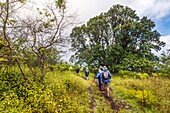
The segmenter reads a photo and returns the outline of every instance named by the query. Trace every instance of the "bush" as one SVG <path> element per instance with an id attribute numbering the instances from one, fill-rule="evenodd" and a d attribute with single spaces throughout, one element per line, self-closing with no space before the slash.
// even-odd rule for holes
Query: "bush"
<path id="1" fill-rule="evenodd" d="M 123 77 L 135 77 L 133 76 L 137 73 L 131 71 L 125 70 L 120 70 L 118 73 L 118 75 L 121 75 Z"/>
<path id="2" fill-rule="evenodd" d="M 146 73 L 137 73 L 136 76 L 136 78 L 143 79 L 149 78 L 149 75 Z"/>
<path id="3" fill-rule="evenodd" d="M 120 70 L 118 73 L 118 75 L 122 75 L 121 76 L 126 78 L 127 77 L 136 78 L 141 79 L 145 79 L 149 77 L 150 76 L 146 73 L 139 73 L 125 70 Z"/>
<path id="4" fill-rule="evenodd" d="M 144 90 L 140 91 L 142 90 L 137 90 L 135 93 L 134 97 L 135 97 L 140 104 L 142 104 L 142 106 L 149 107 L 153 106 L 157 103 L 156 100 L 157 100 L 156 96 L 151 93 L 152 92 L 148 90 Z"/>

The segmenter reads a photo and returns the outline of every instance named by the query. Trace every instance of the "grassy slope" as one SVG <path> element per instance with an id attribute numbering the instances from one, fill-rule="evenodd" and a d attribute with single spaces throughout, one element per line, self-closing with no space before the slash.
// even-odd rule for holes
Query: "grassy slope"
<path id="1" fill-rule="evenodd" d="M 99 92 L 98 88 L 94 79 L 94 75 L 90 74 L 89 80 L 84 80 L 84 74 L 82 71 L 78 76 L 74 72 L 66 71 L 62 72 L 54 71 L 49 73 L 45 76 L 45 80 L 41 83 L 34 81 L 30 79 L 30 84 L 25 83 L 20 84 L 20 78 L 18 78 L 19 74 L 17 76 L 15 73 L 10 75 L 16 78 L 14 83 L 7 84 L 7 81 L 0 80 L 1 87 L 0 106 L 0 112 L 27 113 L 33 112 L 36 113 L 42 113 L 46 112 L 51 113 L 112 113 L 110 112 L 128 113 L 137 112 L 142 113 L 146 112 L 155 113 L 155 112 L 166 113 L 170 112 L 169 107 L 170 109 L 170 80 L 166 79 L 159 78 L 155 78 L 143 79 L 144 80 L 117 77 L 113 77 L 111 81 L 111 99 L 106 98 Z M 127 105 L 128 102 L 130 104 L 131 108 Z"/>
<path id="2" fill-rule="evenodd" d="M 137 79 L 125 78 L 118 77 L 114 77 L 111 82 L 111 88 L 113 89 L 112 94 L 113 96 L 114 94 L 115 98 L 120 99 L 120 100 L 129 102 L 133 108 L 134 113 L 135 112 L 144 113 L 146 112 L 149 113 L 166 113 L 170 112 L 170 81 L 169 79 L 159 78 L 155 78 L 141 79 L 142 80 Z"/>

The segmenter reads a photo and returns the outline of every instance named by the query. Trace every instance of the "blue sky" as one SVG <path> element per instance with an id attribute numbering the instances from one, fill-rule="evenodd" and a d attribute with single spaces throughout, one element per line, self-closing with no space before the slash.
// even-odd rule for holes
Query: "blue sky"
<path id="1" fill-rule="evenodd" d="M 154 54 L 160 55 L 163 51 L 164 51 L 169 48 L 170 50 L 170 1 L 168 0 L 68 0 L 67 3 L 69 10 L 69 11 L 76 12 L 77 12 L 78 17 L 77 17 L 81 22 L 85 23 L 91 18 L 95 16 L 100 14 L 100 13 L 108 11 L 111 6 L 115 4 L 119 4 L 130 7 L 131 8 L 136 11 L 136 12 L 140 17 L 145 16 L 146 16 L 156 23 L 156 25 L 155 29 L 161 34 L 160 40 L 164 41 L 166 44 L 166 46 L 159 52 Z"/>
<path id="2" fill-rule="evenodd" d="M 170 15 L 166 15 L 166 16 L 162 18 L 159 20 L 154 21 L 156 24 L 156 28 L 161 34 L 161 35 L 165 36 L 166 35 L 170 35 Z"/>

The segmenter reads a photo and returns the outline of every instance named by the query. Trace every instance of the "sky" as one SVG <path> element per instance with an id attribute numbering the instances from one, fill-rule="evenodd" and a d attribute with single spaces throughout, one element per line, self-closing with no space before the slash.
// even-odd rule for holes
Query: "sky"
<path id="1" fill-rule="evenodd" d="M 162 50 L 158 52 L 154 51 L 153 50 L 154 54 L 155 54 L 159 56 L 161 55 L 162 51 L 167 51 L 165 50 L 170 49 L 170 0 L 66 0 L 67 2 L 66 6 L 69 13 L 75 13 L 77 14 L 77 18 L 80 23 L 81 21 L 83 25 L 84 24 L 89 20 L 94 17 L 104 12 L 107 12 L 113 5 L 118 4 L 129 7 L 133 10 L 135 10 L 137 15 L 141 17 L 146 16 L 153 21 L 156 25 L 155 29 L 161 34 L 160 40 L 165 42 L 166 44 L 166 46 L 162 48 Z M 70 56 L 74 53 L 67 50 L 68 52 L 64 54 L 63 58 L 65 62 L 66 61 L 69 61 Z M 38 3 L 38 7 L 41 7 L 42 3 L 48 2 L 53 0 L 31 0 L 34 1 L 34 6 L 36 1 L 37 5 Z"/>
<path id="2" fill-rule="evenodd" d="M 76 12 L 78 16 L 77 18 L 78 18 L 80 22 L 85 23 L 91 18 L 92 18 L 97 15 L 98 15 L 103 12 L 107 12 L 110 8 L 111 7 L 116 4 L 119 4 L 130 7 L 131 9 L 135 10 L 137 15 L 141 17 L 146 16 L 150 19 L 155 22 L 156 26 L 155 28 L 161 35 L 160 40 L 165 42 L 166 44 L 166 46 L 159 52 L 154 52 L 155 54 L 159 56 L 162 52 L 162 51 L 166 51 L 166 49 L 170 49 L 170 0 L 67 0 L 67 2 L 68 10 L 71 12 Z"/>

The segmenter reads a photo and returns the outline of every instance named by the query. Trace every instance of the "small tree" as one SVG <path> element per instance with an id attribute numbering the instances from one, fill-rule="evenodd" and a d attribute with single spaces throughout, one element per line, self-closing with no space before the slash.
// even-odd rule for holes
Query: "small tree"
<path id="1" fill-rule="evenodd" d="M 28 17 L 24 19 L 18 19 L 16 23 L 19 26 L 14 29 L 14 33 L 13 37 L 15 37 L 15 43 L 18 47 L 17 52 L 19 52 L 25 59 L 26 57 L 26 62 L 29 66 L 31 69 L 32 64 L 41 68 L 42 79 L 43 79 L 45 72 L 45 68 L 47 65 L 47 63 L 55 63 L 50 60 L 54 60 L 56 63 L 56 60 L 60 58 L 60 55 L 59 55 L 62 51 L 59 50 L 59 46 L 60 47 L 66 46 L 67 40 L 68 42 L 68 37 L 66 33 L 66 28 L 75 23 L 72 21 L 74 17 L 74 15 L 69 15 L 66 11 L 66 2 L 63 0 L 58 0 L 58 1 L 50 3 L 50 2 L 43 8 L 37 8 L 37 12 L 36 12 L 38 16 L 34 17 Z M 34 60 L 30 62 L 30 59 Z"/>
<path id="2" fill-rule="evenodd" d="M 1 51 L 0 55 L 2 60 L 2 58 L 5 59 L 7 62 L 8 60 L 7 65 L 9 65 L 15 63 L 17 63 L 17 65 L 19 68 L 25 80 L 26 78 L 26 77 L 21 67 L 19 59 L 21 58 L 16 54 L 15 49 L 15 43 L 14 45 L 13 40 L 11 36 L 12 34 L 11 35 L 12 29 L 10 29 L 14 27 L 15 18 L 14 20 L 14 18 L 15 12 L 24 5 L 25 0 L 5 0 L 7 1 L 3 1 L 1 2 L 0 0 L 0 10 L 1 8 L 0 15 L 0 25 L 2 29 L 0 29 L 0 41 Z"/>

